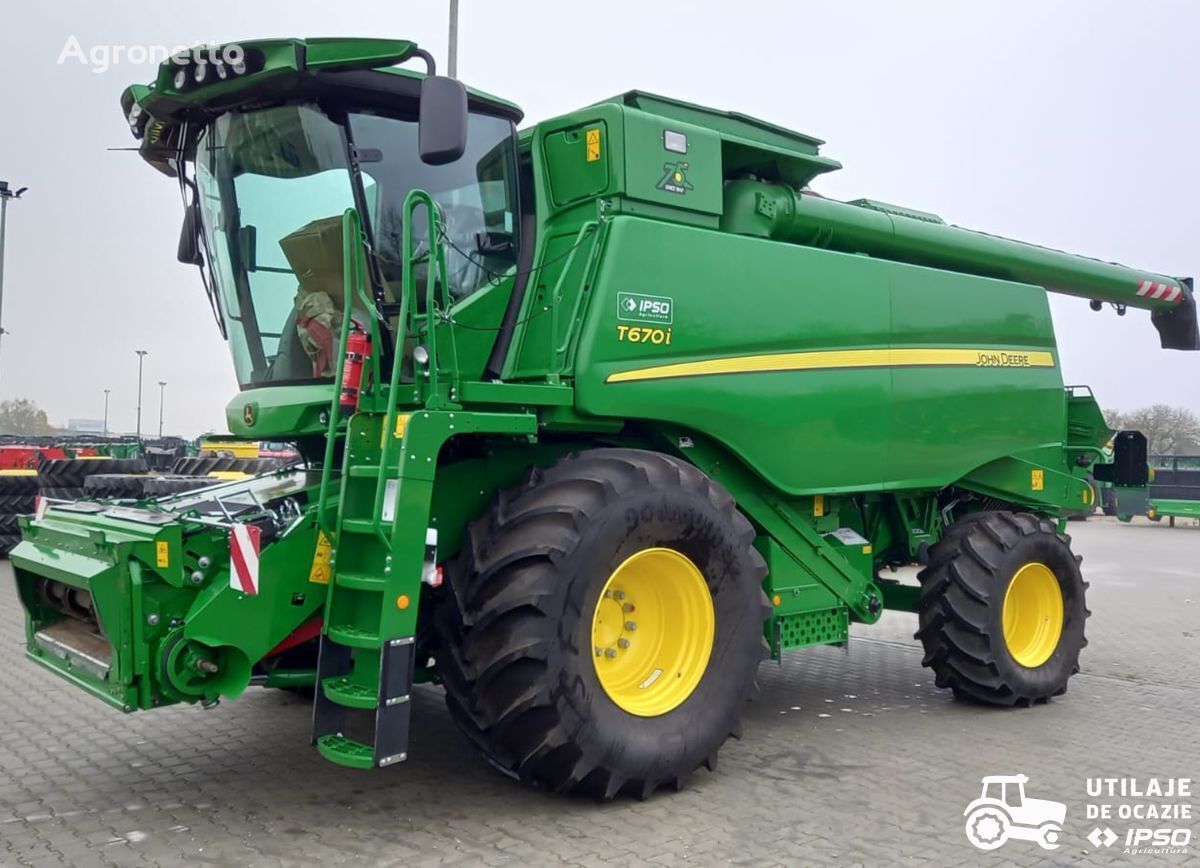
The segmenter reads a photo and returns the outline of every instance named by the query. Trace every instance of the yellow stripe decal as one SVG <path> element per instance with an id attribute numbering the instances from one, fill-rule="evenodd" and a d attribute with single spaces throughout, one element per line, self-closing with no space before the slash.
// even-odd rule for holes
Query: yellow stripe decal
<path id="1" fill-rule="evenodd" d="M 618 372 L 608 375 L 606 382 L 611 383 L 735 373 L 756 373 L 844 368 L 927 366 L 1017 367 L 1055 367 L 1055 360 L 1052 352 L 1002 349 L 933 348 L 866 349 L 818 351 L 730 357 L 664 365 Z"/>

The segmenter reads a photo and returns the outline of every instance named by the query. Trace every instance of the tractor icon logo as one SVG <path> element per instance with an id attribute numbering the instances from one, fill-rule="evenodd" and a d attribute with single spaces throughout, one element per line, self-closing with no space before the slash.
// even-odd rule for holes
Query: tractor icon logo
<path id="1" fill-rule="evenodd" d="M 966 817 L 965 832 L 970 844 L 981 850 L 995 850 L 1007 842 L 1010 838 L 1036 842 L 1045 850 L 1057 849 L 1066 815 L 1066 805 L 1059 802 L 1026 798 L 1024 787 L 1028 780 L 1026 774 L 985 776 L 982 780 L 983 789 L 980 797 L 971 802 L 963 812 Z"/>

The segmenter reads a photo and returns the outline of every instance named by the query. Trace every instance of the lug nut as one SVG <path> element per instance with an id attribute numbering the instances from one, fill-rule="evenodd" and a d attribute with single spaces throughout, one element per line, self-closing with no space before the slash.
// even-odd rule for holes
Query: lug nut
<path id="1" fill-rule="evenodd" d="M 628 639 L 621 638 L 618 640 L 618 644 L 622 649 L 626 649 L 630 647 L 630 643 Z"/>
<path id="2" fill-rule="evenodd" d="M 637 624 L 632 621 L 627 621 L 624 626 L 626 630 L 631 631 L 635 631 L 637 628 Z"/>
<path id="3" fill-rule="evenodd" d="M 598 657 L 603 656 L 604 649 L 598 646 L 594 646 L 594 654 Z"/>
<path id="4" fill-rule="evenodd" d="M 632 613 L 635 609 L 634 605 L 630 603 L 626 603 L 621 607 L 625 613 Z"/>
<path id="5" fill-rule="evenodd" d="M 609 648 L 604 651 L 606 657 L 611 659 L 617 657 L 617 650 Z"/>
<path id="6" fill-rule="evenodd" d="M 624 600 L 626 596 L 625 592 L 617 590 L 614 594 L 615 599 L 619 601 Z"/>

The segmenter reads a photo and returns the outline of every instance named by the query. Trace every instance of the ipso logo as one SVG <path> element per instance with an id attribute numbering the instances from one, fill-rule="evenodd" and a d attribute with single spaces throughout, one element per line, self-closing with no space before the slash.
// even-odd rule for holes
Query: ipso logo
<path id="1" fill-rule="evenodd" d="M 91 73 L 100 74 L 119 64 L 126 63 L 135 65 L 152 64 L 157 65 L 170 60 L 178 64 L 214 61 L 234 66 L 245 60 L 245 52 L 241 46 L 234 44 L 214 48 L 208 44 L 199 42 L 190 45 L 100 44 L 84 47 L 76 36 L 71 35 L 67 39 L 56 61 L 58 65 L 74 62 L 91 69 Z"/>
<path id="2" fill-rule="evenodd" d="M 628 321 L 652 322 L 667 324 L 671 324 L 673 320 L 673 301 L 670 297 L 666 297 L 636 293 L 618 292 L 618 319 Z"/>
<path id="3" fill-rule="evenodd" d="M 1086 807 L 1086 815 L 1089 820 L 1132 822 L 1121 835 L 1107 825 L 1097 825 L 1085 837 L 1097 849 L 1122 845 L 1124 855 L 1157 855 L 1180 854 L 1188 852 L 1192 838 L 1192 781 L 1188 778 L 1150 779 L 1122 778 L 1088 778 L 1087 793 L 1091 800 Z"/>

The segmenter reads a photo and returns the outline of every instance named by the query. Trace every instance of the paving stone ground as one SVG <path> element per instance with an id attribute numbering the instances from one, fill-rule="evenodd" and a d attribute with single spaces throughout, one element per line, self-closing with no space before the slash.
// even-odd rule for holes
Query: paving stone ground
<path id="1" fill-rule="evenodd" d="M 607 804 L 552 797 L 522 788 L 483 764 L 453 727 L 436 688 L 422 688 L 415 700 L 415 725 L 409 762 L 382 772 L 355 772 L 323 762 L 308 745 L 309 705 L 291 694 L 261 689 L 209 711 L 175 707 L 126 717 L 22 659 L 22 621 L 6 563 L 0 574 L 0 865 L 584 865 L 734 865 L 1200 864 L 1200 841 L 1183 854 L 1127 856 L 1119 845 L 1099 850 L 1084 838 L 1097 823 L 1085 819 L 1088 777 L 1200 777 L 1200 528 L 1098 520 L 1070 526 L 1091 587 L 1090 644 L 1067 696 L 1031 710 L 997 711 L 958 703 L 934 687 L 912 637 L 916 616 L 891 612 L 875 627 L 855 630 L 849 649 L 811 648 L 761 668 L 761 695 L 746 711 L 744 739 L 725 746 L 717 773 L 699 772 L 690 790 Z M 992 854 L 975 851 L 963 835 L 963 809 L 979 792 L 982 775 L 1027 773 L 1028 796 L 1063 801 L 1069 810 L 1062 847 L 1050 853 L 1029 842 L 1011 841 Z M 1109 823 L 1122 836 L 1128 823 Z"/>

